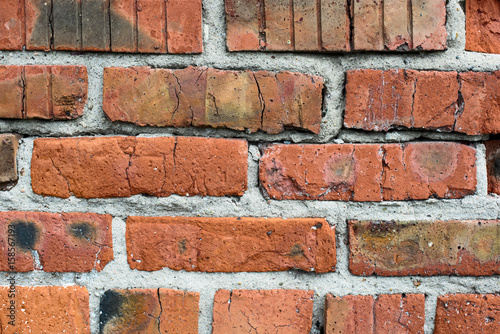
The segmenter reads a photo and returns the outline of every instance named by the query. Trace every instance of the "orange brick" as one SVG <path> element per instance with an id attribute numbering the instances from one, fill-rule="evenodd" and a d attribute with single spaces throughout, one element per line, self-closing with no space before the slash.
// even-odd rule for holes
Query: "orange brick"
<path id="1" fill-rule="evenodd" d="M 280 271 L 292 269 L 320 272 L 331 272 L 335 270 L 336 261 L 335 230 L 326 220 L 309 218 L 295 219 L 230 218 L 169 217 L 128 217 L 127 222 L 127 245 L 128 261 L 131 268 L 149 271 L 159 270 L 165 267 L 176 270 L 215 272 L 240 272 L 249 271 L 253 272 Z"/>
<path id="2" fill-rule="evenodd" d="M 166 2 L 167 16 L 167 45 L 169 53 L 199 53 L 203 52 L 202 25 L 202 0 L 169 0 Z"/>
<path id="3" fill-rule="evenodd" d="M 12 185 L 16 183 L 18 179 L 17 170 L 17 152 L 19 144 L 19 137 L 15 135 L 11 134 L 0 134 L 0 189 L 5 187 L 7 188 Z"/>
<path id="4" fill-rule="evenodd" d="M 312 325 L 313 291 L 295 290 L 220 290 L 216 292 L 214 300 L 212 334 L 239 333 L 259 333 L 292 334 L 306 334 L 310 332 Z"/>
<path id="5" fill-rule="evenodd" d="M 500 16 L 500 3 L 495 0 L 468 0 L 466 3 L 466 44 L 465 49 L 471 51 L 500 54 L 500 32 L 498 28 L 498 19 Z"/>

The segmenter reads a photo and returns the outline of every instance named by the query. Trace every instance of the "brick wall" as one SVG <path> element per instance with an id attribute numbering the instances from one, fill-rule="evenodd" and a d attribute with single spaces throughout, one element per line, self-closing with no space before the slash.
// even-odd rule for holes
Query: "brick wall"
<path id="1" fill-rule="evenodd" d="M 0 4 L 0 324 L 2 333 L 294 333 L 500 333 L 499 295 L 500 253 L 500 55 L 499 7 L 497 0 L 328 1 L 264 0 L 15 0 Z"/>

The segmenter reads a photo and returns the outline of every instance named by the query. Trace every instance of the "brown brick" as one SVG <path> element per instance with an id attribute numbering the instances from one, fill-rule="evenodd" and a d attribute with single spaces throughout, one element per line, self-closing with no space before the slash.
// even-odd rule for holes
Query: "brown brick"
<path id="1" fill-rule="evenodd" d="M 27 66 L 0 66 L 0 118 L 14 118 L 19 119 L 34 118 L 64 120 L 80 117 L 83 113 L 87 98 L 88 82 L 86 66 L 51 66 L 29 65 Z"/>
<path id="2" fill-rule="evenodd" d="M 325 334 L 376 333 L 406 333 L 411 334 L 424 333 L 425 313 L 425 296 L 416 294 L 402 295 L 380 295 L 375 299 L 371 296 L 356 296 L 350 295 L 342 297 L 335 297 L 328 293 L 326 297 L 325 314 Z"/>
<path id="3" fill-rule="evenodd" d="M 110 16 L 108 11 L 109 0 L 81 0 L 82 40 L 82 50 L 87 51 L 110 51 L 110 22 L 109 20 Z"/>
<path id="4" fill-rule="evenodd" d="M 84 333 L 90 334 L 89 303 L 89 293 L 85 287 L 73 286 L 66 287 L 54 286 L 24 287 L 20 286 L 16 286 L 16 295 L 15 299 L 16 305 L 14 326 L 8 322 L 12 321 L 8 308 L 12 299 L 8 297 L 10 291 L 10 287 L 0 287 L 0 321 L 3 325 L 3 329 L 2 333 L 6 334 L 29 333 Z"/>
<path id="5" fill-rule="evenodd" d="M 265 29 L 266 45 L 267 50 L 279 51 L 294 50 L 294 40 L 292 35 L 294 22 L 293 23 L 292 10 L 293 1 L 288 0 L 267 0 L 265 3 L 265 9 L 266 25 Z"/>
<path id="6" fill-rule="evenodd" d="M 488 192 L 500 195 L 500 140 L 490 140 L 485 142 L 486 150 L 487 177 L 488 181 Z"/>
<path id="7" fill-rule="evenodd" d="M 500 71 L 494 72 L 468 72 L 464 73 L 450 72 L 401 70 L 384 71 L 374 70 L 358 70 L 348 71 L 346 89 L 346 108 L 344 122 L 346 127 L 368 130 L 383 131 L 401 127 L 460 132 L 470 135 L 491 134 L 500 133 L 500 102 L 497 97 L 497 92 L 500 87 Z"/>
<path id="8" fill-rule="evenodd" d="M 0 271 L 7 271 L 24 272 L 36 270 L 42 270 L 48 272 L 89 272 L 93 270 L 101 271 L 107 263 L 113 260 L 113 254 L 111 224 L 112 217 L 108 215 L 101 215 L 90 213 L 64 213 L 58 214 L 30 212 L 12 212 L 0 212 L 0 266 Z M 15 263 L 11 264 L 8 260 L 11 247 L 15 248 Z"/>
<path id="9" fill-rule="evenodd" d="M 166 43 L 165 5 L 165 0 L 137 0 L 137 18 L 138 40 L 138 53 L 166 53 L 167 48 Z"/>
<path id="10" fill-rule="evenodd" d="M 500 230 L 500 221 L 494 220 L 486 221 L 466 220 L 459 221 L 349 221 L 350 256 L 350 271 L 356 275 L 368 275 L 395 276 L 418 275 L 428 276 L 433 275 L 448 275 L 452 274 L 477 276 L 482 275 L 500 274 L 500 246 L 496 238 Z"/>
<path id="11" fill-rule="evenodd" d="M 176 270 L 215 272 L 253 272 L 280 271 L 294 269 L 319 272 L 331 272 L 335 270 L 336 261 L 335 230 L 326 220 L 309 218 L 295 219 L 228 218 L 168 217 L 128 217 L 127 222 L 127 245 L 128 261 L 131 268 L 149 271 L 159 270 L 165 267 Z"/>
<path id="12" fill-rule="evenodd" d="M 310 332 L 312 325 L 313 291 L 295 290 L 220 290 L 215 293 L 214 302 L 212 334 L 239 333 L 251 333 L 300 334 L 306 334 Z"/>
<path id="13" fill-rule="evenodd" d="M 8 188 L 16 183 L 18 179 L 17 170 L 17 165 L 16 161 L 17 153 L 19 142 L 19 137 L 15 135 L 11 134 L 0 134 L 0 191 L 4 188 Z"/>
<path id="14" fill-rule="evenodd" d="M 162 69 L 152 69 L 148 67 L 132 67 L 130 68 L 106 68 L 104 74 L 104 94 L 103 110 L 112 121 L 130 122 L 141 125 L 186 127 L 190 126 L 201 127 L 226 128 L 242 131 L 246 129 L 255 132 L 259 130 L 274 134 L 284 131 L 285 127 L 308 130 L 314 133 L 320 133 L 323 81 L 321 77 L 289 72 L 276 73 L 261 71 L 257 72 L 245 71 L 225 71 L 200 67 L 190 67 L 178 70 Z"/>
<path id="15" fill-rule="evenodd" d="M 227 48 L 231 51 L 256 50 L 260 50 L 259 29 L 259 22 L 260 0 L 226 0 L 225 3 L 226 18 L 227 34 Z"/>
<path id="16" fill-rule="evenodd" d="M 23 17 L 24 15 L 23 0 L 11 0 L 7 1 L 3 1 L 0 5 L 0 49 L 5 50 L 22 50 L 23 44 Z"/>
<path id="17" fill-rule="evenodd" d="M 497 294 L 450 294 L 438 297 L 436 309 L 435 328 L 433 333 L 438 334 L 482 333 L 490 333 L 492 334 L 500 332 L 500 320 L 498 317 L 498 311 L 500 308 L 500 296 Z"/>
<path id="18" fill-rule="evenodd" d="M 263 188 L 272 199 L 289 199 L 371 201 L 418 199 L 426 199 L 430 197 L 445 198 L 460 198 L 475 192 L 476 182 L 475 149 L 467 146 L 454 143 L 424 143 L 417 143 L 376 145 L 372 144 L 360 144 L 288 145 L 271 145 L 266 149 L 260 161 L 260 181 Z"/>
<path id="19" fill-rule="evenodd" d="M 349 7 L 346 1 L 339 1 L 329 0 L 327 1 L 321 1 L 321 14 L 320 18 L 321 22 L 321 46 L 324 51 L 351 51 L 350 40 L 350 18 Z"/>
<path id="20" fill-rule="evenodd" d="M 413 49 L 418 50 L 442 50 L 446 49 L 446 43 L 447 33 L 445 25 L 446 23 L 446 0 L 412 0 L 412 20 L 413 42 Z"/>
<path id="21" fill-rule="evenodd" d="M 120 333 L 143 333 L 158 334 L 163 333 L 170 334 L 177 333 L 198 334 L 199 293 L 189 292 L 166 289 L 129 289 L 125 290 L 117 289 L 113 290 L 108 290 L 101 296 L 100 307 L 100 329 L 99 333 L 103 334 Z"/>
<path id="22" fill-rule="evenodd" d="M 51 48 L 51 44 L 52 32 L 50 22 L 51 8 L 50 3 L 46 0 L 24 0 L 25 4 L 26 40 L 26 50 L 38 50 L 49 51 Z"/>
<path id="23" fill-rule="evenodd" d="M 111 47 L 112 52 L 137 52 L 137 29 L 136 2 L 127 0 L 110 0 L 110 15 Z"/>
<path id="24" fill-rule="evenodd" d="M 495 0 L 470 0 L 466 2 L 466 42 L 465 49 L 471 51 L 500 54 L 500 31 L 498 27 L 498 19 L 500 16 L 500 3 Z"/>
<path id="25" fill-rule="evenodd" d="M 169 0 L 166 2 L 167 26 L 167 45 L 169 53 L 199 53 L 203 52 L 202 23 L 202 0 Z"/>
<path id="26" fill-rule="evenodd" d="M 155 196 L 167 196 L 174 194 L 189 196 L 199 195 L 206 196 L 241 196 L 247 187 L 247 142 L 242 140 L 208 138 L 172 137 L 138 138 L 134 137 L 83 137 L 79 138 L 55 138 L 35 139 L 31 171 L 33 191 L 38 194 L 67 198 L 71 195 L 87 198 L 127 197 L 137 194 L 147 194 Z"/>
<path id="27" fill-rule="evenodd" d="M 54 50 L 81 50 L 82 40 L 81 38 L 82 34 L 80 20 L 79 0 L 52 0 L 53 15 L 53 19 L 52 23 L 53 27 L 53 46 Z"/>
<path id="28" fill-rule="evenodd" d="M 318 24 L 318 10 L 316 5 L 316 1 L 306 0 L 293 0 L 294 20 L 294 26 L 295 50 L 300 51 L 305 51 L 318 50 L 319 39 Z"/>

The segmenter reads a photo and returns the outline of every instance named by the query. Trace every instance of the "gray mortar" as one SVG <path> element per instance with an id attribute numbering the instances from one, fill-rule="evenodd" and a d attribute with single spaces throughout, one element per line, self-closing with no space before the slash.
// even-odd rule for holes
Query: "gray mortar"
<path id="1" fill-rule="evenodd" d="M 380 69 L 402 68 L 426 70 L 490 71 L 500 69 L 500 55 L 493 55 L 465 52 L 465 14 L 457 0 L 450 0 L 447 7 L 448 50 L 444 52 L 398 53 L 298 54 L 284 53 L 229 53 L 225 51 L 224 0 L 204 1 L 204 53 L 200 55 L 157 55 L 90 53 L 76 55 L 66 52 L 0 52 L 0 63 L 5 64 L 64 64 L 87 65 L 89 73 L 89 99 L 83 118 L 66 122 L 47 122 L 32 120 L 0 121 L 0 133 L 13 132 L 23 134 L 18 156 L 20 182 L 10 191 L 0 193 L 0 211 L 93 212 L 113 215 L 113 242 L 115 259 L 99 273 L 47 273 L 40 271 L 16 274 L 16 283 L 21 286 L 80 285 L 89 289 L 92 334 L 98 333 L 99 298 L 107 288 L 168 288 L 200 292 L 201 296 L 199 326 L 201 334 L 211 333 L 213 296 L 218 289 L 310 289 L 315 290 L 313 329 L 310 333 L 317 334 L 323 323 L 324 297 L 328 292 L 336 295 L 357 294 L 426 293 L 426 317 L 425 334 L 433 333 L 436 301 L 439 295 L 450 293 L 494 293 L 500 291 L 499 276 L 481 277 L 436 276 L 432 277 L 360 277 L 351 275 L 348 270 L 347 219 L 415 220 L 452 219 L 500 219 L 499 196 L 488 196 L 484 144 L 470 143 L 477 151 L 477 168 L 478 186 L 475 194 L 459 200 L 438 200 L 367 203 L 323 201 L 267 201 L 258 187 L 258 174 L 259 142 L 394 142 L 414 140 L 450 140 L 479 141 L 488 137 L 417 131 L 393 131 L 389 133 L 373 133 L 341 129 L 344 101 L 342 93 L 347 69 L 367 68 Z M 157 67 L 180 68 L 190 65 L 205 66 L 227 69 L 244 69 L 277 71 L 288 70 L 324 76 L 326 85 L 325 115 L 320 136 L 290 130 L 280 135 L 269 135 L 260 132 L 252 135 L 228 130 L 137 127 L 125 124 L 113 124 L 106 119 L 102 111 L 102 73 L 105 66 L 149 65 Z M 163 198 L 138 195 L 127 198 L 104 199 L 54 198 L 36 195 L 32 192 L 30 171 L 31 155 L 35 136 L 78 136 L 109 135 L 239 137 L 249 139 L 249 156 L 248 189 L 242 197 L 183 197 L 175 195 Z M 338 263 L 336 273 L 318 274 L 295 271 L 271 273 L 201 273 L 170 270 L 166 269 L 150 273 L 130 269 L 127 263 L 125 237 L 125 218 L 130 215 L 161 216 L 207 216 L 211 217 L 240 216 L 297 218 L 304 217 L 325 217 L 331 225 L 336 225 Z M 422 282 L 418 288 L 412 283 L 417 280 Z"/>

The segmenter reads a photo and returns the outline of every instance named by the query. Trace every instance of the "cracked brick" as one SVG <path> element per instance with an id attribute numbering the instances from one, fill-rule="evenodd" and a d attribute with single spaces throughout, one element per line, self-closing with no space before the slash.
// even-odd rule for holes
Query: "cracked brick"
<path id="1" fill-rule="evenodd" d="M 500 247 L 495 237 L 500 233 L 500 225 L 498 220 L 465 220 L 461 221 L 349 221 L 349 253 L 350 271 L 355 275 L 403 276 L 414 275 L 430 276 L 435 275 L 470 275 L 475 276 L 494 275 L 500 273 Z"/>
<path id="2" fill-rule="evenodd" d="M 335 229 L 324 219 L 304 218 L 298 219 L 228 218 L 168 217 L 128 217 L 126 230 L 128 262 L 132 269 L 151 271 L 159 270 L 165 267 L 176 270 L 212 272 L 259 272 L 297 269 L 322 273 L 335 271 L 336 262 Z"/>
<path id="3" fill-rule="evenodd" d="M 468 0 L 465 5 L 466 17 L 466 42 L 465 49 L 469 51 L 500 54 L 500 30 L 499 26 L 500 8 L 500 3 L 496 0 Z"/>
<path id="4" fill-rule="evenodd" d="M 61 214 L 10 211 L 0 213 L 0 228 L 2 232 L 0 238 L 0 271 L 7 271 L 24 272 L 36 270 L 42 270 L 46 272 L 89 272 L 93 270 L 100 271 L 113 259 L 113 251 L 111 225 L 112 216 L 89 213 L 59 213 Z M 15 249 L 15 264 L 11 265 L 7 262 L 11 242 L 13 242 Z M 15 235 L 12 240 L 7 230 L 13 230 Z"/>

